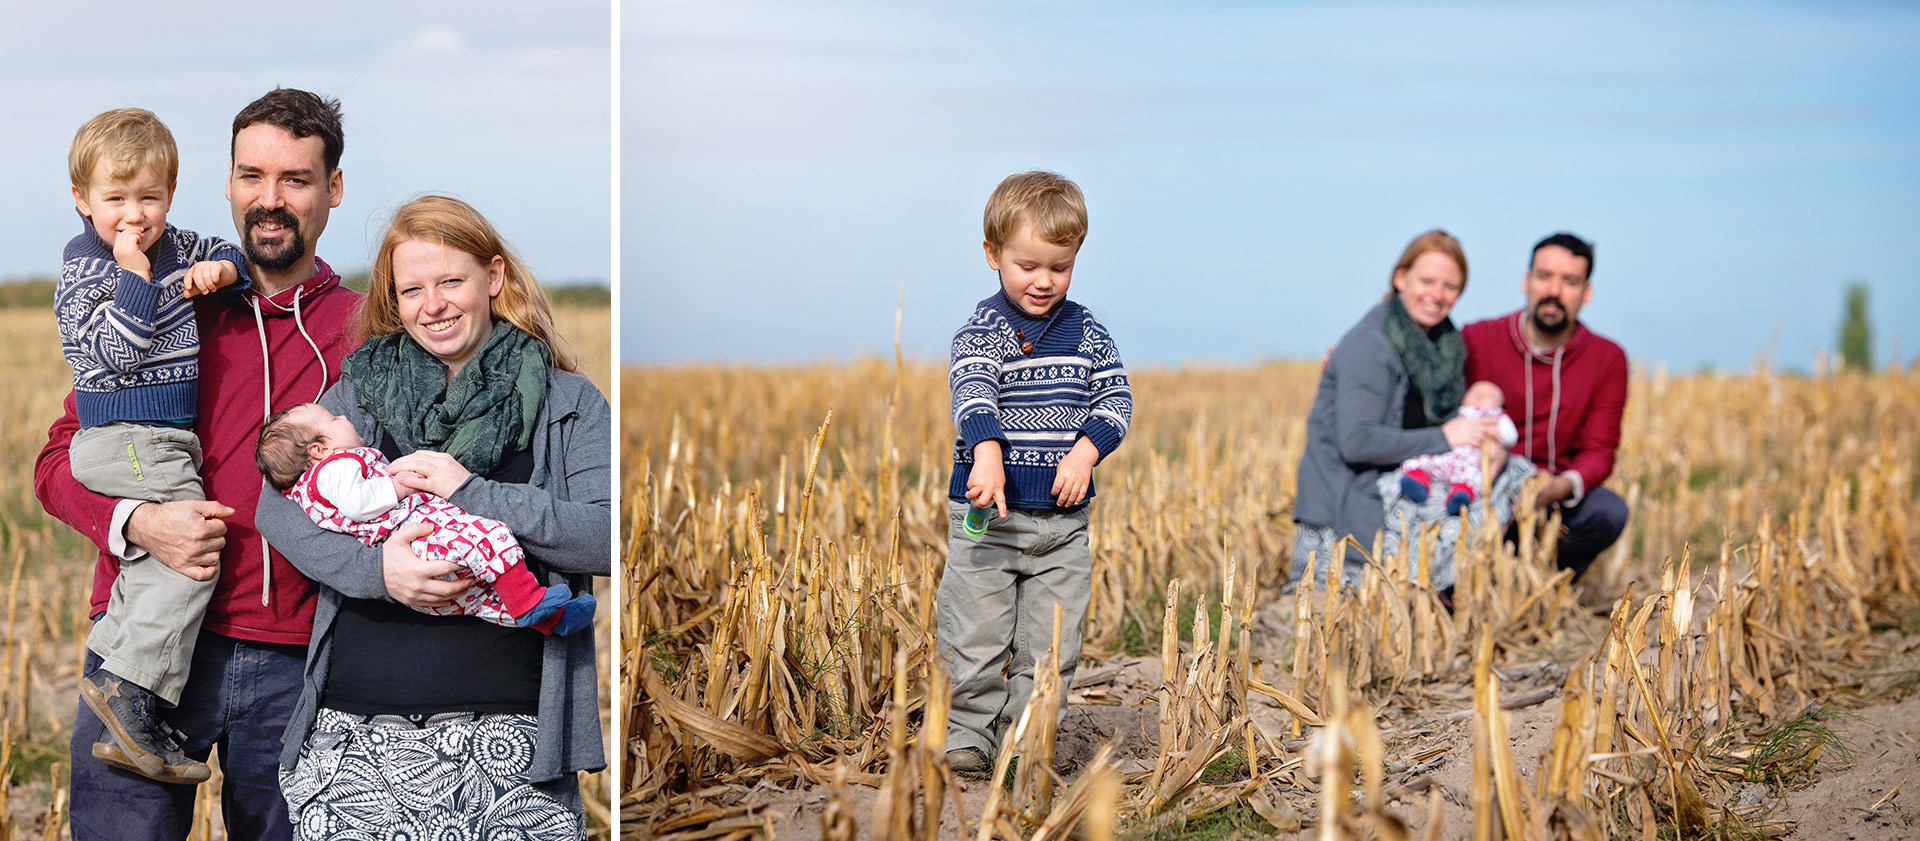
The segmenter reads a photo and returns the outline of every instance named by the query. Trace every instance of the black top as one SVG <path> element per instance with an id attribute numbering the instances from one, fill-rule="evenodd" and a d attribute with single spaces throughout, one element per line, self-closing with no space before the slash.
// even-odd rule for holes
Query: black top
<path id="1" fill-rule="evenodd" d="M 428 615 L 388 600 L 344 599 L 333 627 L 332 660 L 321 705 L 347 713 L 419 715 L 450 712 L 512 713 L 534 715 L 537 711 L 543 640 L 539 631 L 501 627 L 474 617 Z M 487 480 L 526 484 L 533 471 L 532 453 L 525 451 L 508 456 Z M 380 449 L 390 459 L 397 457 L 397 444 L 384 433 Z M 545 573 L 530 554 L 526 565 L 542 581 Z"/>
<path id="2" fill-rule="evenodd" d="M 1409 376 L 1408 395 L 1403 416 L 1403 429 L 1420 429 L 1434 426 L 1426 419 L 1424 401 L 1418 388 Z M 1426 331 L 1429 340 L 1436 340 L 1442 331 L 1442 325 L 1437 324 Z"/>
<path id="3" fill-rule="evenodd" d="M 1424 402 L 1418 387 L 1410 383 L 1403 418 L 1403 429 L 1420 429 L 1430 426 L 1425 414 Z"/>

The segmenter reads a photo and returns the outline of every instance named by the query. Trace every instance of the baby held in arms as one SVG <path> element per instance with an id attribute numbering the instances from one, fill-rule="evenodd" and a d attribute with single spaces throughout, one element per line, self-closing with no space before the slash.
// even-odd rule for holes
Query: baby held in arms
<path id="1" fill-rule="evenodd" d="M 590 626 L 596 605 L 592 594 L 573 595 L 565 584 L 542 586 L 527 567 L 521 547 L 504 523 L 469 514 L 448 501 L 408 487 L 396 479 L 381 451 L 367 446 L 349 419 L 309 402 L 277 413 L 263 429 L 256 453 L 257 465 L 270 484 L 297 502 L 322 528 L 354 536 L 375 547 L 404 522 L 419 519 L 437 530 L 412 544 L 420 558 L 451 561 L 478 581 L 444 607 L 418 609 L 437 615 L 469 615 L 504 627 L 531 628 L 545 634 L 566 635 Z"/>
<path id="2" fill-rule="evenodd" d="M 1445 453 L 1416 456 L 1402 463 L 1401 493 L 1415 504 L 1426 502 L 1430 487 L 1447 487 L 1446 513 L 1457 516 L 1476 498 L 1483 479 L 1481 465 L 1482 447 L 1476 443 L 1456 447 Z M 1464 395 L 1459 412 L 1460 417 L 1498 419 L 1498 445 L 1492 445 L 1493 464 L 1505 464 L 1509 449 L 1517 442 L 1517 429 L 1503 410 L 1504 396 L 1500 388 L 1492 382 L 1482 381 L 1473 384 Z"/>

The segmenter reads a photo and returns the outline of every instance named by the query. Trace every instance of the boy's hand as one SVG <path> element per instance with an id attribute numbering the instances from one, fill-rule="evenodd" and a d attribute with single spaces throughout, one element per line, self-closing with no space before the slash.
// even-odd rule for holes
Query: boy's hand
<path id="1" fill-rule="evenodd" d="M 116 262 L 125 270 L 136 274 L 151 281 L 151 264 L 144 252 L 139 247 L 139 232 L 136 228 L 117 231 L 112 246 Z"/>
<path id="2" fill-rule="evenodd" d="M 1005 494 L 1005 476 L 1000 442 L 996 440 L 985 440 L 974 447 L 974 463 L 968 477 L 966 497 L 974 507 L 996 506 L 1001 519 L 1008 517 Z"/>
<path id="3" fill-rule="evenodd" d="M 1093 470 L 1099 458 L 1098 449 L 1089 438 L 1081 436 L 1067 455 L 1062 460 L 1056 470 L 1056 476 L 1051 489 L 1057 504 L 1064 507 L 1076 505 L 1085 500 L 1090 487 Z"/>
<path id="4" fill-rule="evenodd" d="M 237 269 L 232 262 L 225 260 L 197 262 L 188 269 L 182 289 L 183 297 L 190 298 L 196 295 L 206 295 L 237 282 L 238 276 Z"/>

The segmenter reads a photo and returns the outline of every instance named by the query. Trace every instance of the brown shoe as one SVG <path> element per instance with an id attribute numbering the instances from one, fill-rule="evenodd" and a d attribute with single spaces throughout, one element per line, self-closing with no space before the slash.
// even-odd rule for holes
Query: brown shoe
<path id="1" fill-rule="evenodd" d="M 991 774 L 992 768 L 984 752 L 976 748 L 962 748 L 946 752 L 947 765 L 955 774 L 967 779 L 983 779 Z"/>
<path id="2" fill-rule="evenodd" d="M 110 738 L 96 743 L 91 748 L 92 755 L 106 764 L 146 776 L 159 782 L 181 784 L 196 785 L 209 779 L 211 775 L 209 766 L 180 754 L 176 757 L 162 756 L 163 766 L 158 774 L 147 774 L 130 761 L 121 746 Z M 178 755 L 178 747 L 171 752 Z"/>
<path id="3" fill-rule="evenodd" d="M 92 749 L 93 755 L 111 765 L 163 782 L 197 783 L 210 778 L 210 768 L 185 756 L 180 746 L 181 734 L 157 716 L 154 708 L 157 701 L 147 689 L 123 679 L 102 667 L 82 678 L 80 685 L 83 699 L 105 726 Z"/>

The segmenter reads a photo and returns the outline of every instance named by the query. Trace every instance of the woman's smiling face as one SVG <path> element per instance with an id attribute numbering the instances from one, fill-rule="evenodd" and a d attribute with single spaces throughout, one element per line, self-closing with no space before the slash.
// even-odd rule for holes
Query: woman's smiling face
<path id="1" fill-rule="evenodd" d="M 1392 284 L 1401 302 L 1413 320 L 1422 328 L 1430 330 L 1444 320 L 1464 288 L 1464 273 L 1454 259 L 1441 251 L 1428 250 L 1417 257 L 1407 269 L 1396 271 L 1392 279 Z"/>
<path id="2" fill-rule="evenodd" d="M 396 245 L 392 253 L 393 274 L 400 320 L 413 340 L 448 366 L 450 378 L 477 352 L 492 330 L 491 297 L 498 294 L 504 282 L 504 259 L 496 254 L 486 264 L 467 253 L 430 240 L 411 239 Z"/>

